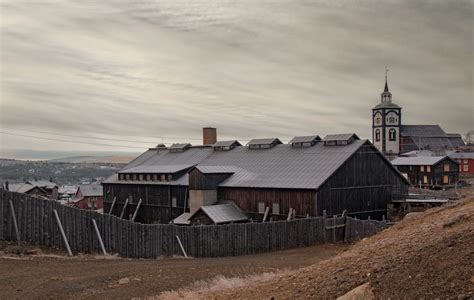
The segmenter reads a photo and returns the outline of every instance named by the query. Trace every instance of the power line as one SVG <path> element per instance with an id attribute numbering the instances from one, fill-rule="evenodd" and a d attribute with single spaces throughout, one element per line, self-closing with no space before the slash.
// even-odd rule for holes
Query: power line
<path id="1" fill-rule="evenodd" d="M 15 136 L 18 136 L 32 138 L 46 140 L 63 142 L 79 144 L 96 145 L 100 146 L 117 147 L 121 148 L 140 149 L 144 149 L 148 147 L 136 147 L 132 146 L 116 145 L 107 144 L 99 143 L 86 142 L 76 141 L 67 140 L 51 138 L 28 135 L 18 134 L 14 133 L 0 132 L 0 134 Z"/>
<path id="2" fill-rule="evenodd" d="M 89 139 L 102 140 L 115 141 L 126 142 L 147 143 L 155 143 L 158 141 L 143 141 L 124 139 L 119 139 L 103 138 L 80 135 L 66 134 L 65 134 L 33 130 L 26 130 L 4 127 L 2 128 L 6 129 L 13 130 L 17 131 L 30 132 L 45 134 L 55 135 L 59 136 L 72 137 Z M 182 137 L 161 136 L 157 136 L 153 138 L 156 138 L 157 140 L 162 139 L 166 139 L 171 140 L 169 139 L 192 140 L 201 140 L 200 138 Z M 114 134 L 110 134 L 108 135 L 112 135 Z"/>

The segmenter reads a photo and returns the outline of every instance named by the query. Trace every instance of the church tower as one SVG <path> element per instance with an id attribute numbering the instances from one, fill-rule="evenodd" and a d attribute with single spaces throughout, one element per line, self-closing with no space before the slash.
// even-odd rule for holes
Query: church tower
<path id="1" fill-rule="evenodd" d="M 375 106 L 372 110 L 372 140 L 374 145 L 384 154 L 388 156 L 394 156 L 398 154 L 400 150 L 400 139 L 401 117 L 401 107 L 392 102 L 392 94 L 389 90 L 388 86 L 387 75 L 388 70 L 386 70 L 385 77 L 385 85 L 384 90 L 381 94 L 381 103 Z"/>

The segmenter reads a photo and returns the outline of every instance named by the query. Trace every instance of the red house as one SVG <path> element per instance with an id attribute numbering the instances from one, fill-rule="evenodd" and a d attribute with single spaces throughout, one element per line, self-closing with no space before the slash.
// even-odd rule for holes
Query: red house
<path id="1" fill-rule="evenodd" d="M 458 152 L 450 155 L 451 158 L 455 160 L 459 163 L 459 166 L 460 176 L 465 177 L 467 177 L 474 176 L 474 152 Z"/>
<path id="2" fill-rule="evenodd" d="M 74 205 L 82 209 L 99 210 L 103 210 L 103 187 L 99 184 L 88 184 L 86 185 L 80 185 L 77 190 L 77 191 L 73 200 Z"/>

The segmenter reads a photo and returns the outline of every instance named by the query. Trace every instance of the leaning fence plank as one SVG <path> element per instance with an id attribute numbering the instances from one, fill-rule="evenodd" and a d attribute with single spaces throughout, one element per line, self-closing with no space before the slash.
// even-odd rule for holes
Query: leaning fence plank
<path id="1" fill-rule="evenodd" d="M 116 200 L 116 196 L 115 198 L 114 196 L 113 201 L 109 210 L 108 214 L 112 214 L 114 206 L 115 206 Z"/>
<path id="2" fill-rule="evenodd" d="M 59 228 L 64 241 L 66 247 L 68 252 L 69 256 L 73 256 L 66 236 L 62 225 L 60 220 L 56 209 L 54 209 L 53 212 L 54 214 Z"/>
<path id="3" fill-rule="evenodd" d="M 140 198 L 134 213 L 132 218 L 131 219 L 132 222 L 134 222 L 137 215 L 142 202 L 142 199 Z"/>
<path id="4" fill-rule="evenodd" d="M 126 210 L 127 206 L 129 202 L 129 198 L 127 198 L 122 209 L 122 211 L 120 215 L 120 219 L 123 219 L 124 214 Z"/>
<path id="5" fill-rule="evenodd" d="M 11 212 L 14 226 L 15 228 L 15 232 L 18 243 L 18 247 L 21 247 L 21 239 L 20 232 L 18 226 L 16 215 L 12 200 L 11 199 L 9 200 L 10 208 Z"/>
<path id="6" fill-rule="evenodd" d="M 265 222 L 268 216 L 269 212 L 269 207 L 267 206 L 265 210 L 264 215 L 262 222 Z"/>
<path id="7" fill-rule="evenodd" d="M 103 241 L 95 219 L 92 219 L 92 222 L 98 239 L 100 244 L 101 249 L 104 255 L 107 255 Z"/>

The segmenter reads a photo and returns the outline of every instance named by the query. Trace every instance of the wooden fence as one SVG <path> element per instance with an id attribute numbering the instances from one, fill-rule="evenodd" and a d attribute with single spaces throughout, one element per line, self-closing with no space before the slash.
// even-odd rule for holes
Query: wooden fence
<path id="1" fill-rule="evenodd" d="M 357 220 L 346 216 L 320 217 L 260 223 L 251 223 L 220 225 L 184 226 L 157 224 L 139 224 L 110 215 L 64 206 L 53 200 L 44 200 L 21 194 L 0 190 L 0 240 L 17 240 L 17 233 L 20 240 L 57 248 L 67 249 L 65 237 L 73 254 L 80 252 L 91 253 L 100 252 L 117 253 L 123 257 L 136 258 L 155 258 L 163 256 L 183 255 L 183 250 L 191 257 L 212 257 L 244 255 L 311 245 L 326 242 L 353 241 L 363 238 L 386 228 L 386 222 L 366 220 Z M 93 223 L 94 219 L 103 242 L 103 250 Z M 64 238 L 54 212 L 56 211 L 63 229 Z M 181 249 L 177 236 L 181 242 L 184 249 Z M 18 226 L 16 231 L 15 220 Z"/>

